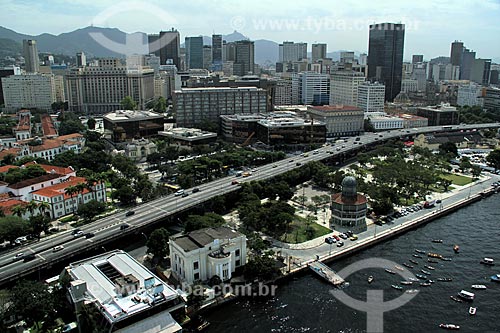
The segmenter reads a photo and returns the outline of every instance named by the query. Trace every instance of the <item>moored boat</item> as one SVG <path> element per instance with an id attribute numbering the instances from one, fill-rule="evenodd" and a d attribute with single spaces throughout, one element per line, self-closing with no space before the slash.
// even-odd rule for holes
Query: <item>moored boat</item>
<path id="1" fill-rule="evenodd" d="M 438 258 L 441 259 L 442 257 L 442 255 L 435 253 L 428 253 L 428 255 L 427 253 L 428 257 Z"/>
<path id="2" fill-rule="evenodd" d="M 430 279 L 425 281 L 427 283 L 433 284 L 434 282 L 435 284 L 435 280 L 433 280 Z"/>
<path id="3" fill-rule="evenodd" d="M 475 297 L 475 294 L 464 290 L 461 290 L 458 294 L 459 297 L 467 301 L 473 301 Z"/>
<path id="4" fill-rule="evenodd" d="M 452 280 L 452 278 L 445 278 L 441 277 L 436 279 L 439 281 L 444 282 L 451 282 Z"/>
<path id="5" fill-rule="evenodd" d="M 419 279 L 411 277 L 409 277 L 408 280 L 414 282 L 420 281 L 419 280 Z"/>
<path id="6" fill-rule="evenodd" d="M 401 266 L 395 265 L 394 267 L 395 269 L 400 271 L 404 271 L 404 270 Z"/>
<path id="7" fill-rule="evenodd" d="M 470 307 L 469 310 L 469 314 L 471 315 L 475 315 L 477 310 L 477 308 L 475 307 Z"/>
<path id="8" fill-rule="evenodd" d="M 435 268 L 431 266 L 427 265 L 424 265 L 424 267 L 431 270 L 435 270 Z"/>
<path id="9" fill-rule="evenodd" d="M 415 252 L 422 254 L 425 254 L 426 252 L 422 250 L 416 249 L 415 248 Z"/>
<path id="10" fill-rule="evenodd" d="M 417 254 L 413 254 L 412 256 L 416 258 L 421 258 L 423 257 Z"/>
<path id="11" fill-rule="evenodd" d="M 483 290 L 487 289 L 487 286 L 485 285 L 472 285 L 471 288 L 474 289 L 479 290 Z"/>
<path id="12" fill-rule="evenodd" d="M 422 269 L 421 272 L 427 275 L 431 275 L 431 272 L 429 272 L 425 270 Z"/>
<path id="13" fill-rule="evenodd" d="M 460 326 L 459 325 L 451 324 L 440 324 L 439 327 L 444 329 L 455 330 L 459 330 L 460 328 Z"/>
<path id="14" fill-rule="evenodd" d="M 415 267 L 406 263 L 403 263 L 403 267 L 404 266 L 408 268 L 413 268 Z"/>
<path id="15" fill-rule="evenodd" d="M 441 239 L 433 239 L 432 242 L 435 243 L 443 243 L 443 240 Z"/>
<path id="16" fill-rule="evenodd" d="M 409 260 L 409 261 L 414 264 L 418 265 L 418 262 L 412 259 Z"/>
<path id="17" fill-rule="evenodd" d="M 409 294 L 414 294 L 419 292 L 419 290 L 415 289 L 411 289 L 404 291 Z"/>
<path id="18" fill-rule="evenodd" d="M 400 283 L 403 285 L 411 285 L 414 283 L 411 281 L 401 281 Z"/>
<path id="19" fill-rule="evenodd" d="M 396 272 L 392 270 L 388 269 L 385 269 L 386 272 L 390 274 L 396 274 Z"/>
<path id="20" fill-rule="evenodd" d="M 374 279 L 373 276 L 370 275 L 367 280 L 369 282 L 367 283 L 372 283 Z"/>
<path id="21" fill-rule="evenodd" d="M 431 283 L 423 282 L 425 283 L 420 283 L 420 286 L 425 287 L 431 286 Z"/>
<path id="22" fill-rule="evenodd" d="M 460 251 L 460 247 L 459 246 L 455 244 L 453 248 L 453 249 L 455 253 L 459 253 Z"/>
<path id="23" fill-rule="evenodd" d="M 456 302 L 462 303 L 463 301 L 460 299 L 454 296 L 450 296 L 451 299 Z"/>
<path id="24" fill-rule="evenodd" d="M 420 279 L 427 280 L 427 276 L 419 274 L 416 274 L 416 277 Z"/>
<path id="25" fill-rule="evenodd" d="M 451 258 L 443 257 L 442 256 L 441 260 L 446 261 L 452 261 L 452 259 Z"/>
<path id="26" fill-rule="evenodd" d="M 494 260 L 491 258 L 484 258 L 479 262 L 482 264 L 490 266 L 494 266 L 495 264 L 494 265 Z"/>
<path id="27" fill-rule="evenodd" d="M 494 275 L 490 277 L 491 281 L 496 282 L 500 282 L 500 274 L 495 274 L 497 275 Z"/>
<path id="28" fill-rule="evenodd" d="M 402 290 L 403 288 L 400 286 L 395 285 L 391 285 L 391 287 L 398 290 Z"/>

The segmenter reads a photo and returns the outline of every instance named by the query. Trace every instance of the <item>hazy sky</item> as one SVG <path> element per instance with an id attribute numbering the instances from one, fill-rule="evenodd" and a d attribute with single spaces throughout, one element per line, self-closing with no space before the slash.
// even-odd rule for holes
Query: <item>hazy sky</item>
<path id="1" fill-rule="evenodd" d="M 162 0 L 135 1 L 105 0 L 0 0 L 0 24 L 18 32 L 36 35 L 44 32 L 58 34 L 93 24 L 97 26 L 115 27 L 127 32 L 140 31 L 150 33 L 175 27 L 181 32 L 182 39 L 186 36 L 209 35 L 215 33 L 227 34 L 236 30 L 253 39 L 269 39 L 278 42 L 285 40 L 328 43 L 328 51 L 343 49 L 361 51 L 367 51 L 368 25 L 375 22 L 400 22 L 406 24 L 405 47 L 405 59 L 409 59 L 412 54 L 424 54 L 426 59 L 441 55 L 449 56 L 451 42 L 456 39 L 464 41 L 467 47 L 476 51 L 478 57 L 500 59 L 500 0 L 417 0 L 413 1 L 393 0 L 384 1 L 318 0 L 295 1 L 287 0 L 248 1 L 242 0 Z"/>

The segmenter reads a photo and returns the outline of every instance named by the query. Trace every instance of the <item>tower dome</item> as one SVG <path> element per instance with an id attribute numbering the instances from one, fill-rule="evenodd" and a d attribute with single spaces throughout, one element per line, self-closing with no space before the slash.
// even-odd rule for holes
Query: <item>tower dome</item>
<path id="1" fill-rule="evenodd" d="M 355 178 L 351 176 L 348 176 L 343 179 L 341 186 L 342 184 L 342 197 L 351 198 L 355 198 L 357 195 L 357 182 Z"/>

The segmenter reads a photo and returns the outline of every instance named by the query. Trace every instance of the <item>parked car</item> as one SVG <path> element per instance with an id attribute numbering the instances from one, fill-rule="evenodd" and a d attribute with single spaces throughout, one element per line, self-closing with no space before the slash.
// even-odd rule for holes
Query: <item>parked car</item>
<path id="1" fill-rule="evenodd" d="M 325 243 L 329 244 L 333 244 L 334 243 L 333 239 L 334 240 L 332 237 L 328 237 L 326 238 L 325 239 Z"/>
<path id="2" fill-rule="evenodd" d="M 341 247 L 345 244 L 341 241 L 340 241 L 337 243 L 337 247 Z"/>

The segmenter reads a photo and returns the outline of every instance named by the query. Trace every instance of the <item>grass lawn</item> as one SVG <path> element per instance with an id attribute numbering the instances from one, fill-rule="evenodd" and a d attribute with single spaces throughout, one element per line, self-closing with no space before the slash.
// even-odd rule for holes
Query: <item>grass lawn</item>
<path id="1" fill-rule="evenodd" d="M 306 220 L 302 218 L 296 216 L 294 221 L 292 222 L 290 226 L 287 234 L 283 234 L 279 239 L 280 241 L 293 244 L 300 243 L 322 236 L 327 234 L 331 232 L 331 230 L 316 223 L 311 223 L 309 227 L 311 231 L 307 232 L 307 227 Z"/>
<path id="2" fill-rule="evenodd" d="M 463 186 L 473 182 L 473 179 L 470 177 L 463 176 L 454 174 L 445 174 L 441 176 L 446 179 L 451 180 L 453 185 Z"/>

